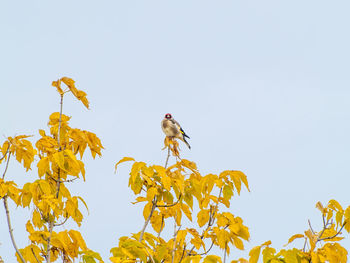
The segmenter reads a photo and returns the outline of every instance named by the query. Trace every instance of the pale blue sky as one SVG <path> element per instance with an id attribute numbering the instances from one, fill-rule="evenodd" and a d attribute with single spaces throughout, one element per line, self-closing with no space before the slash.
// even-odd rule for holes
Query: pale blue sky
<path id="1" fill-rule="evenodd" d="M 72 184 L 73 190 L 87 201 L 90 211 L 83 223 L 82 231 L 89 247 L 101 253 L 106 261 L 110 255 L 108 250 L 117 244 L 118 237 L 139 231 L 143 223 L 141 211 L 129 203 L 134 199 L 127 186 L 129 165 L 122 166 L 116 175 L 112 173 L 114 165 L 122 156 L 132 156 L 141 161 L 163 164 L 167 153 L 161 151 L 164 136 L 159 125 L 164 113 L 171 112 L 190 136 L 191 151 L 183 147 L 182 156 L 198 163 L 201 173 L 217 173 L 226 169 L 237 169 L 246 173 L 252 191 L 236 198 L 230 210 L 233 214 L 241 216 L 249 227 L 252 238 L 248 248 L 270 239 L 274 247 L 281 248 L 291 235 L 306 230 L 308 218 L 317 226 L 321 219 L 314 206 L 317 201 L 326 202 L 333 197 L 345 206 L 349 205 L 350 159 L 350 72 L 349 1 L 300 0 L 230 1 L 182 0 L 172 1 L 10 1 L 0 1 L 0 15 L 1 135 L 34 134 L 37 140 L 39 128 L 46 128 L 49 114 L 59 109 L 59 98 L 50 82 L 64 76 L 75 79 L 79 88 L 87 92 L 92 108 L 88 111 L 72 97 L 66 98 L 63 112 L 72 117 L 71 126 L 93 131 L 100 137 L 105 148 L 102 158 L 92 161 L 87 159 L 87 182 Z M 6 227 L 4 210 L 0 208 L 0 254 L 6 262 L 13 262 L 14 254 Z M 28 212 L 11 207 L 15 235 L 21 248 L 28 244 L 24 227 Z M 36 178 L 24 173 L 23 169 L 12 163 L 6 178 L 22 182 Z M 233 251 L 229 259 L 248 254 Z M 350 250 L 350 238 L 342 244 Z"/>

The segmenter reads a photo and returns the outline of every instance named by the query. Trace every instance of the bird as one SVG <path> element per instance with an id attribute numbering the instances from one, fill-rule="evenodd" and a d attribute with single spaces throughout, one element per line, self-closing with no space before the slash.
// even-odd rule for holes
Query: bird
<path id="1" fill-rule="evenodd" d="M 179 123 L 174 119 L 170 113 L 167 113 L 161 123 L 161 125 L 162 129 L 166 136 L 173 138 L 177 138 L 181 140 L 187 145 L 190 150 L 192 148 L 186 140 L 186 138 L 190 138 L 184 131 L 181 127 Z"/>

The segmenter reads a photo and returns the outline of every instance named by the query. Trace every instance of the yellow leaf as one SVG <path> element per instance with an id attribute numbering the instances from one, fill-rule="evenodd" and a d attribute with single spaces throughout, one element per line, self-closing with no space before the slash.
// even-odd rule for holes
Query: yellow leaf
<path id="1" fill-rule="evenodd" d="M 53 156 L 54 160 L 58 167 L 65 171 L 66 171 L 65 165 L 64 154 L 63 152 L 56 152 Z"/>
<path id="2" fill-rule="evenodd" d="M 210 213 L 209 209 L 202 209 L 197 215 L 197 221 L 199 226 L 202 227 L 208 222 L 210 217 Z"/>
<path id="3" fill-rule="evenodd" d="M 265 246 L 269 246 L 271 243 L 271 241 L 266 241 L 266 242 L 259 246 L 257 246 L 250 250 L 249 255 L 250 256 L 249 259 L 249 263 L 257 263 L 260 255 L 261 248 Z"/>
<path id="4" fill-rule="evenodd" d="M 146 198 L 149 202 L 150 200 L 151 202 L 158 193 L 158 191 L 156 187 L 152 187 L 147 190 L 147 196 Z"/>
<path id="5" fill-rule="evenodd" d="M 83 103 L 85 107 L 89 109 L 89 103 L 87 99 L 86 98 L 86 93 L 82 91 L 77 89 L 75 86 L 75 81 L 72 79 L 67 77 L 63 77 L 62 79 L 61 77 L 61 81 L 65 83 L 68 87 L 75 97 Z"/>
<path id="6" fill-rule="evenodd" d="M 205 257 L 203 261 L 203 263 L 217 263 L 217 262 L 221 263 L 222 261 L 220 257 L 215 255 L 209 255 Z"/>
<path id="7" fill-rule="evenodd" d="M 149 216 L 150 215 L 153 204 L 152 202 L 148 202 L 145 206 L 143 212 L 144 219 L 145 219 L 146 221 Z"/>
<path id="8" fill-rule="evenodd" d="M 310 251 L 312 252 L 315 248 L 315 247 L 318 237 L 315 233 L 314 235 L 310 229 L 304 232 L 307 237 L 309 238 L 310 246 Z"/>
<path id="9" fill-rule="evenodd" d="M 171 178 L 166 175 L 165 174 L 162 178 L 161 176 L 161 181 L 163 185 L 166 190 L 170 191 L 171 187 Z"/>
<path id="10" fill-rule="evenodd" d="M 344 211 L 343 210 L 341 206 L 336 200 L 333 199 L 329 201 L 328 206 L 329 207 L 332 209 L 340 211 Z"/>
<path id="11" fill-rule="evenodd" d="M 64 93 L 60 86 L 61 85 L 61 81 L 59 80 L 55 81 L 53 81 L 52 84 L 53 87 L 57 87 L 56 88 L 60 95 L 63 95 Z"/>
<path id="12" fill-rule="evenodd" d="M 237 237 L 233 236 L 234 242 L 235 247 L 241 250 L 244 250 L 244 246 L 242 240 Z"/>
<path id="13" fill-rule="evenodd" d="M 45 175 L 45 173 L 49 171 L 50 167 L 49 165 L 49 161 L 48 157 L 44 157 L 46 158 L 42 158 L 37 164 L 38 170 L 38 174 L 40 178 L 44 175 Z"/>
<path id="14" fill-rule="evenodd" d="M 134 204 L 141 202 L 147 201 L 148 200 L 144 197 L 138 196 L 140 197 L 137 197 L 135 202 L 131 202 Z"/>
<path id="15" fill-rule="evenodd" d="M 186 204 L 182 203 L 181 204 L 181 208 L 182 210 L 185 214 L 187 218 L 191 221 L 192 221 L 192 214 L 189 208 Z"/>
<path id="16" fill-rule="evenodd" d="M 247 177 L 244 173 L 240 171 L 236 171 L 239 175 L 241 179 L 241 180 L 245 185 L 248 191 L 250 192 L 250 190 L 248 184 Z"/>
<path id="17" fill-rule="evenodd" d="M 130 157 L 125 157 L 123 158 L 118 162 L 117 163 L 115 166 L 115 173 L 117 169 L 117 166 L 121 163 L 128 161 L 135 161 L 135 159 Z"/>
<path id="18" fill-rule="evenodd" d="M 152 217 L 151 218 L 151 224 L 154 230 L 158 233 L 164 228 L 164 223 L 162 214 L 161 214 L 157 211 L 155 210 L 153 213 Z"/>
<path id="19" fill-rule="evenodd" d="M 283 246 L 286 246 L 295 240 L 295 239 L 300 238 L 304 238 L 304 235 L 302 234 L 297 234 L 293 235 L 293 236 L 289 238 L 288 243 Z"/>
<path id="20" fill-rule="evenodd" d="M 25 192 L 24 194 L 23 192 L 22 199 L 22 206 L 25 207 L 29 206 L 30 203 L 32 198 L 32 194 L 29 192 Z"/>
<path id="21" fill-rule="evenodd" d="M 343 212 L 342 211 L 338 211 L 336 214 L 336 221 L 337 225 L 342 225 L 343 216 Z"/>
<path id="22" fill-rule="evenodd" d="M 323 214 L 324 212 L 324 208 L 321 202 L 320 201 L 316 203 L 316 208 L 319 209 Z"/>
<path id="23" fill-rule="evenodd" d="M 230 200 L 233 194 L 232 188 L 228 185 L 224 185 L 223 190 L 223 196 L 226 200 Z M 238 192 L 239 194 L 239 191 Z"/>
<path id="24" fill-rule="evenodd" d="M 84 205 L 88 212 L 89 214 L 89 210 L 87 205 L 83 198 L 79 196 L 76 197 L 84 204 Z"/>
<path id="25" fill-rule="evenodd" d="M 47 136 L 46 135 L 45 131 L 41 129 L 39 129 L 39 134 L 43 137 Z"/>
<path id="26" fill-rule="evenodd" d="M 70 237 L 73 239 L 75 243 L 77 243 L 82 250 L 87 250 L 87 247 L 85 242 L 83 238 L 82 237 L 80 232 L 75 230 L 71 230 L 68 232 Z"/>

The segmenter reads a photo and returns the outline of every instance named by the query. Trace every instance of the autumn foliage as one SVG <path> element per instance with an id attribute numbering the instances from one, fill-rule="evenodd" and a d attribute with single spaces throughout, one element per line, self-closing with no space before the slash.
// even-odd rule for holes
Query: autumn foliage
<path id="1" fill-rule="evenodd" d="M 51 83 L 57 90 L 60 100 L 60 111 L 51 114 L 48 121 L 49 131 L 39 129 L 40 139 L 33 144 L 29 136 L 23 135 L 7 138 L 0 146 L 1 155 L 0 162 L 3 174 L 0 180 L 0 197 L 5 207 L 5 214 L 2 222 L 9 225 L 9 241 L 14 245 L 16 261 L 33 263 L 44 262 L 104 262 L 99 254 L 88 248 L 79 230 L 56 230 L 70 220 L 74 221 L 78 227 L 82 224 L 83 216 L 81 209 L 87 209 L 87 203 L 79 196 L 73 196 L 69 190 L 69 185 L 85 179 L 84 153 L 88 149 L 92 157 L 100 156 L 103 149 L 101 141 L 94 133 L 69 126 L 70 117 L 62 113 L 63 97 L 70 92 L 88 109 L 89 105 L 86 93 L 76 88 L 74 80 L 64 77 Z M 115 170 L 122 163 L 131 162 L 129 186 L 135 196 L 135 203 L 143 203 L 142 213 L 145 225 L 129 236 L 120 237 L 118 244 L 112 244 L 110 261 L 116 263 L 147 262 L 158 263 L 200 263 L 228 262 L 228 258 L 234 258 L 234 249 L 244 250 L 244 244 L 249 241 L 251 233 L 242 218 L 229 212 L 232 198 L 240 195 L 241 191 L 249 189 L 247 177 L 243 172 L 235 170 L 227 170 L 217 174 L 202 175 L 194 162 L 180 158 L 179 143 L 174 139 L 166 137 L 164 141 L 164 165 L 150 165 L 130 157 L 124 157 L 115 166 Z M 344 208 L 335 200 L 330 200 L 325 207 L 319 202 L 315 205 L 320 210 L 323 227 L 318 230 L 311 228 L 288 239 L 285 249 L 278 251 L 271 246 L 271 240 L 251 249 L 248 259 L 231 260 L 230 262 L 255 263 L 260 259 L 264 262 L 316 262 L 347 263 L 348 251 L 339 243 L 343 238 L 343 232 L 350 232 L 350 206 Z M 19 207 L 30 207 L 32 212 L 26 226 L 29 242 L 28 247 L 18 248 L 13 235 L 8 201 L 12 201 Z M 11 158 L 22 164 L 26 172 L 32 169 L 37 169 L 37 179 L 20 187 L 13 181 L 7 180 L 7 168 Z M 290 245 L 296 239 L 304 239 L 304 247 L 294 248 Z M 213 252 L 219 249 L 223 252 L 221 257 Z"/>

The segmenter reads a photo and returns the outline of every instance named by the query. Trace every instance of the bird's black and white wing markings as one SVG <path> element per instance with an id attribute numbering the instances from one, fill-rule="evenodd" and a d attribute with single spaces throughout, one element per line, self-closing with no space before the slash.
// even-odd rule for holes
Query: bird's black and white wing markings
<path id="1" fill-rule="evenodd" d="M 177 126 L 177 127 L 180 131 L 184 137 L 190 138 L 185 132 L 177 121 L 173 119 L 171 119 L 172 123 Z"/>

